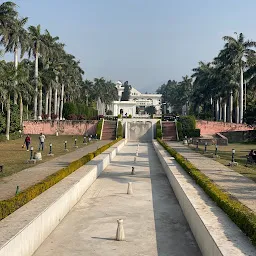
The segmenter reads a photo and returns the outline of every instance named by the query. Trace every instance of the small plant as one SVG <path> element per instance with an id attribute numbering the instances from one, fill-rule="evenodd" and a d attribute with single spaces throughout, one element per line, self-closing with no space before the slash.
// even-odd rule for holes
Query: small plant
<path id="1" fill-rule="evenodd" d="M 156 138 L 160 138 L 161 139 L 163 135 L 162 132 L 162 130 L 160 120 L 158 120 L 156 124 Z"/>
<path id="2" fill-rule="evenodd" d="M 122 138 L 123 136 L 123 127 L 121 121 L 118 121 L 117 134 L 117 138 Z"/>
<path id="3" fill-rule="evenodd" d="M 98 122 L 96 131 L 97 139 L 100 139 L 101 131 L 103 127 L 103 119 L 102 119 Z"/>

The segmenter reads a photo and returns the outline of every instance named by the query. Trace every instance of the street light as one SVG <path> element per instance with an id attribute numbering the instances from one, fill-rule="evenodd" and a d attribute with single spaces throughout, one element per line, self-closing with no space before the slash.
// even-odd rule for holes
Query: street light
<path id="1" fill-rule="evenodd" d="M 215 154 L 217 157 L 218 146 L 216 143 L 215 148 Z"/>
<path id="2" fill-rule="evenodd" d="M 205 141 L 205 146 L 204 153 L 208 152 L 207 151 L 207 147 L 208 143 L 206 142 Z"/>
<path id="3" fill-rule="evenodd" d="M 236 162 L 234 161 L 235 149 L 232 149 L 232 161 L 231 159 L 232 163 Z"/>
<path id="4" fill-rule="evenodd" d="M 30 160 L 34 159 L 33 158 L 33 151 L 34 149 L 32 145 L 30 148 Z"/>

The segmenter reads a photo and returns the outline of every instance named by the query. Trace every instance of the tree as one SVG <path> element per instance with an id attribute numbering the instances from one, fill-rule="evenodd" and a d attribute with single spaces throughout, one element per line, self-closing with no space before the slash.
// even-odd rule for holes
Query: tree
<path id="1" fill-rule="evenodd" d="M 2 37 L 1 41 L 5 46 L 6 53 L 7 52 L 13 52 L 14 54 L 14 65 L 17 70 L 18 67 L 18 51 L 20 48 L 21 52 L 21 56 L 22 58 L 24 54 L 26 49 L 27 39 L 27 33 L 24 27 L 28 19 L 29 18 L 24 18 L 22 19 L 14 19 L 12 23 L 6 28 L 6 32 Z M 17 98 L 18 96 L 15 92 L 14 99 L 14 104 L 17 104 Z M 17 84 L 17 81 L 14 82 Z"/>
<path id="2" fill-rule="evenodd" d="M 41 26 L 39 25 L 37 26 L 31 26 L 28 28 L 29 34 L 29 44 L 28 49 L 29 57 L 33 55 L 35 59 L 35 67 L 34 80 L 35 84 L 34 103 L 34 119 L 42 119 L 42 118 L 39 114 L 37 117 L 38 102 L 37 104 L 38 94 L 38 62 L 39 56 L 44 56 L 44 54 L 47 54 L 47 44 L 46 44 L 44 35 L 41 34 Z M 39 101 L 42 101 L 41 94 L 40 97 Z M 38 104 L 41 105 L 41 104 L 42 103 Z"/>
<path id="3" fill-rule="evenodd" d="M 127 80 L 124 84 L 124 90 L 122 94 L 121 101 L 129 101 L 130 97 L 131 84 L 130 86 Z"/>
<path id="4" fill-rule="evenodd" d="M 237 38 L 237 39 L 234 38 L 230 36 L 227 36 L 223 37 L 224 41 L 227 41 L 226 45 L 225 43 L 225 48 L 228 49 L 227 58 L 231 62 L 239 67 L 240 73 L 240 91 L 239 100 L 240 98 L 239 106 L 240 110 L 239 115 L 239 122 L 242 123 L 243 121 L 244 106 L 243 108 L 244 101 L 243 103 L 244 92 L 243 90 L 244 80 L 243 76 L 245 64 L 244 58 L 249 54 L 252 54 L 256 52 L 250 48 L 255 47 L 256 47 L 256 42 L 252 41 L 245 41 L 244 36 L 241 32 Z"/>

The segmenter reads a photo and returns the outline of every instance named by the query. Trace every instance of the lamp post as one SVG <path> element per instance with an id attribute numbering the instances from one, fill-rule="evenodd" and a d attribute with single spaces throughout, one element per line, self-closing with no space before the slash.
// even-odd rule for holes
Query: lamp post
<path id="1" fill-rule="evenodd" d="M 34 159 L 33 158 L 33 149 L 34 149 L 32 145 L 30 148 L 30 160 Z"/>
<path id="2" fill-rule="evenodd" d="M 215 148 L 215 156 L 217 156 L 218 146 L 216 143 Z"/>
<path id="3" fill-rule="evenodd" d="M 205 144 L 204 153 L 208 152 L 207 151 L 207 147 L 208 143 L 206 141 Z"/>
<path id="4" fill-rule="evenodd" d="M 49 154 L 52 154 L 52 143 L 50 143 L 49 147 L 50 145 L 50 149 Z"/>
<path id="5" fill-rule="evenodd" d="M 232 149 L 232 161 L 231 159 L 232 163 L 236 162 L 234 161 L 235 149 Z"/>

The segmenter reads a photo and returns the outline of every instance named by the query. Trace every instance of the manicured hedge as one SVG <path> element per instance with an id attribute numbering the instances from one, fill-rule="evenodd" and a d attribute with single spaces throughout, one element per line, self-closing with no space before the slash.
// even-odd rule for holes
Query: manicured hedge
<path id="1" fill-rule="evenodd" d="M 103 119 L 100 119 L 98 123 L 97 124 L 96 132 L 97 136 L 97 139 L 100 139 L 101 131 L 103 127 Z"/>
<path id="2" fill-rule="evenodd" d="M 182 139 L 186 136 L 189 138 L 198 137 L 200 137 L 200 129 L 184 129 L 180 131 L 179 134 L 179 138 Z"/>
<path id="3" fill-rule="evenodd" d="M 121 138 L 105 145 L 93 152 L 88 154 L 77 160 L 73 162 L 68 166 L 59 170 L 55 173 L 50 175 L 40 182 L 28 188 L 12 198 L 6 200 L 0 201 L 0 221 L 27 203 L 48 189 L 81 167 L 87 163 L 91 160 L 96 156 L 100 154 L 113 145 L 117 142 L 121 140 Z"/>
<path id="4" fill-rule="evenodd" d="M 178 118 L 178 122 L 180 122 L 182 126 L 182 129 L 186 130 L 187 129 L 195 129 L 196 127 L 196 120 L 194 116 L 181 116 Z"/>
<path id="5" fill-rule="evenodd" d="M 160 121 L 159 119 L 156 123 L 156 138 L 161 138 L 162 140 L 163 133 L 162 135 L 162 130 Z"/>
<path id="6" fill-rule="evenodd" d="M 122 138 L 123 136 L 123 126 L 121 122 L 122 121 L 118 121 L 117 134 L 117 138 Z"/>
<path id="7" fill-rule="evenodd" d="M 234 198 L 230 196 L 227 192 L 223 191 L 219 186 L 214 183 L 205 175 L 182 156 L 173 149 L 168 146 L 162 140 L 158 139 L 158 142 L 170 153 L 183 168 L 196 182 L 213 200 L 230 218 L 247 236 L 251 239 L 253 244 L 256 245 L 256 214 L 244 205 Z"/>

